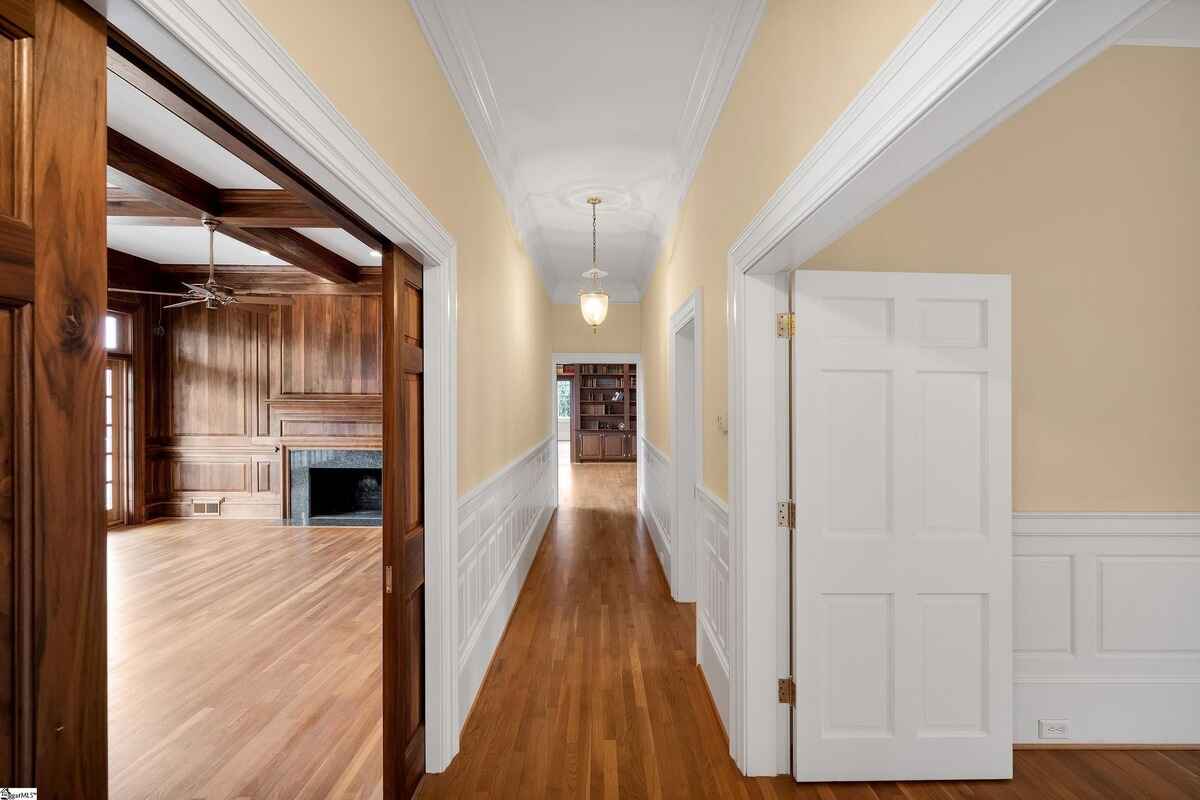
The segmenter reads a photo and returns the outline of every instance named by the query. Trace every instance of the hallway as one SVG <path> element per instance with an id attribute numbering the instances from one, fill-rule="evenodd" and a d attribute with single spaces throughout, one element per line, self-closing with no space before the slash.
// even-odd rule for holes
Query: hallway
<path id="1" fill-rule="evenodd" d="M 695 663 L 695 606 L 673 602 L 645 527 L 635 511 L 635 464 L 572 464 L 560 459 L 560 506 L 547 531 L 505 635 L 463 731 L 460 751 L 447 772 L 425 776 L 420 798 L 488 797 L 493 798 L 607 798 L 790 797 L 841 800 L 1008 798 L 1195 797 L 1200 791 L 1200 762 L 1193 751 L 1116 751 L 1020 750 L 1015 753 L 1016 780 L 1006 782 L 795 784 L 790 778 L 746 779 L 737 772 L 701 673 Z"/>

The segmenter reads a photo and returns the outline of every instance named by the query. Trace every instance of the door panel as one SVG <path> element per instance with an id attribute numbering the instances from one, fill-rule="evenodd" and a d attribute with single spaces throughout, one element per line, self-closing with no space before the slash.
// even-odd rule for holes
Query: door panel
<path id="1" fill-rule="evenodd" d="M 602 457 L 607 460 L 617 460 L 622 459 L 626 456 L 625 443 L 625 434 L 613 433 L 602 435 Z"/>
<path id="2" fill-rule="evenodd" d="M 389 246 L 384 252 L 384 353 L 384 525 L 383 529 L 384 597 L 384 793 L 387 800 L 403 800 L 413 796 L 425 771 L 424 577 L 425 573 L 423 451 L 423 365 L 421 268 L 399 249 Z"/>
<path id="3" fill-rule="evenodd" d="M 800 271 L 794 277 L 793 397 L 795 530 L 794 581 L 795 776 L 800 780 L 906 780 L 1010 777 L 1012 773 L 1011 692 L 1011 349 L 1009 282 L 1006 276 L 885 274 Z"/>

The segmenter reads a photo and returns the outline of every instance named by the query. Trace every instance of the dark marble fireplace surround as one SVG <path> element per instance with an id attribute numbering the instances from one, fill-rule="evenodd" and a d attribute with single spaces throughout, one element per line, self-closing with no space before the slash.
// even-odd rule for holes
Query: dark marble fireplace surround
<path id="1" fill-rule="evenodd" d="M 383 460 L 380 450 L 322 449 L 295 449 L 289 451 L 289 515 L 292 523 L 315 525 L 382 525 L 381 495 L 380 490 Z"/>

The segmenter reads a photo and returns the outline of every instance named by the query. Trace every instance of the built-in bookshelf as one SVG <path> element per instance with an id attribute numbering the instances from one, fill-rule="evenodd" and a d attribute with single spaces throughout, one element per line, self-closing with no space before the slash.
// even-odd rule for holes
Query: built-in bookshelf
<path id="1" fill-rule="evenodd" d="M 572 461 L 628 461 L 636 458 L 637 409 L 637 369 L 635 364 L 581 364 L 573 365 L 572 457 Z"/>

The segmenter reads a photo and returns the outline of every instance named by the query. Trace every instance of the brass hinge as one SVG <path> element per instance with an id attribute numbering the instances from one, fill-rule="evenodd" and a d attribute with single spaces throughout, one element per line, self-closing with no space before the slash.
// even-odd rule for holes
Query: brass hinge
<path id="1" fill-rule="evenodd" d="M 795 705 L 795 687 L 794 680 L 790 677 L 786 678 L 780 678 L 778 681 L 778 700 L 780 704 Z"/>
<path id="2" fill-rule="evenodd" d="M 792 313 L 779 313 L 777 316 L 777 337 L 788 339 L 793 338 L 795 334 L 795 315 Z"/>
<path id="3" fill-rule="evenodd" d="M 780 501 L 777 505 L 777 526 L 784 528 L 795 528 L 796 511 L 794 502 L 790 500 Z"/>
<path id="4" fill-rule="evenodd" d="M 385 568 L 385 594 L 392 594 L 393 590 L 393 581 L 392 566 L 388 564 Z"/>

